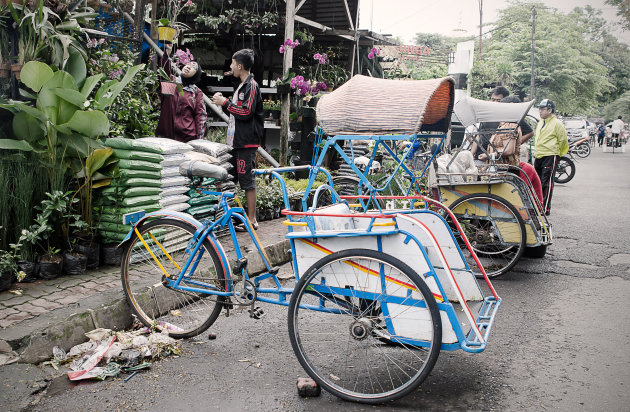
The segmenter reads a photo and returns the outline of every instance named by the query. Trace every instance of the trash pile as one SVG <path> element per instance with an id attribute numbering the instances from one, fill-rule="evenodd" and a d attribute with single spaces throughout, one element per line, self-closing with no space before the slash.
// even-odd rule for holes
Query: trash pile
<path id="1" fill-rule="evenodd" d="M 56 345 L 53 349 L 53 360 L 48 363 L 57 369 L 60 364 L 69 367 L 68 378 L 73 381 L 87 379 L 104 380 L 108 377 L 115 377 L 122 373 L 132 373 L 124 380 L 126 381 L 130 379 L 141 370 L 150 368 L 153 361 L 173 355 L 179 355 L 180 349 L 178 342 L 166 333 L 151 332 L 148 328 L 144 328 L 129 332 L 113 332 L 112 330 L 99 328 L 84 334 L 90 341 L 72 347 L 68 353 Z"/>

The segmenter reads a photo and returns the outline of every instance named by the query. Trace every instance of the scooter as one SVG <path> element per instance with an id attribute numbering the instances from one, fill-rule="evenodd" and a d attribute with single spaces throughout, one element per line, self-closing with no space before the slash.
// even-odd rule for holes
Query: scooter
<path id="1" fill-rule="evenodd" d="M 591 149 L 589 143 L 590 137 L 571 138 L 570 136 L 569 141 L 569 152 L 576 155 L 581 158 L 585 158 L 589 156 L 591 152 Z"/>

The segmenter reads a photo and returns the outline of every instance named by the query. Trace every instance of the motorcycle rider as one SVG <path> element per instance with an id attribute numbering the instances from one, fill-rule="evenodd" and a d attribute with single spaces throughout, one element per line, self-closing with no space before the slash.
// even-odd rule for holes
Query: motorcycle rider
<path id="1" fill-rule="evenodd" d="M 535 133 L 535 156 L 534 167 L 541 180 L 543 196 L 543 207 L 546 215 L 550 215 L 552 193 L 553 192 L 555 172 L 559 158 L 568 152 L 569 148 L 567 134 L 566 130 L 563 124 L 555 115 L 555 105 L 553 101 L 549 99 L 543 99 L 539 105 L 541 121 L 537 125 Z"/>

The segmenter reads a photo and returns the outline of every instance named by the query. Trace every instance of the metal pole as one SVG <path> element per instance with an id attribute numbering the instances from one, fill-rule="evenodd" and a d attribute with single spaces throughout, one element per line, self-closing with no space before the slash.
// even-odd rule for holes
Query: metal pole
<path id="1" fill-rule="evenodd" d="M 482 18 L 483 0 L 479 0 L 479 22 L 480 20 L 479 27 L 479 45 L 478 56 L 480 62 L 482 59 Z"/>
<path id="2" fill-rule="evenodd" d="M 280 162 L 283 166 L 287 165 L 288 151 L 289 124 L 290 102 L 290 94 L 282 94 L 280 142 Z M 284 38 L 293 40 L 294 34 L 295 4 L 295 0 L 286 0 L 285 25 L 285 34 Z M 293 49 L 289 47 L 286 47 L 283 56 L 283 79 L 290 70 L 292 66 L 292 61 Z"/>
<path id="3" fill-rule="evenodd" d="M 532 102 L 535 98 L 535 85 L 534 81 L 535 71 L 535 32 L 536 14 L 536 10 L 534 6 L 532 6 L 532 24 L 531 47 L 531 63 L 530 86 L 530 99 Z"/>

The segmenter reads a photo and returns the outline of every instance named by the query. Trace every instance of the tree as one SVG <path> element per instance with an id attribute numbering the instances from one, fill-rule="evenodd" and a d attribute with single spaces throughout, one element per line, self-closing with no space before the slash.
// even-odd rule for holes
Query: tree
<path id="1" fill-rule="evenodd" d="M 604 112 L 605 118 L 608 120 L 612 120 L 617 118 L 617 116 L 622 115 L 624 119 L 630 119 L 630 91 L 628 91 L 619 98 L 605 107 Z"/>
<path id="2" fill-rule="evenodd" d="M 608 80 L 608 70 L 601 56 L 594 51 L 594 46 L 587 37 L 588 33 L 584 31 L 584 15 L 573 13 L 567 15 L 538 3 L 515 3 L 499 12 L 499 17 L 495 24 L 496 28 L 489 40 L 485 42 L 485 62 L 476 62 L 470 78 L 474 96 L 486 99 L 489 89 L 500 83 L 506 85 L 513 93 L 524 97 L 529 95 L 531 64 L 531 8 L 534 4 L 537 9 L 535 48 L 535 86 L 537 99 L 550 98 L 555 101 L 560 112 L 576 114 L 590 114 L 597 105 L 597 99 L 614 87 Z"/>
<path id="3" fill-rule="evenodd" d="M 618 9 L 617 15 L 623 18 L 623 24 L 625 29 L 630 29 L 630 0 L 606 0 L 606 4 L 608 4 L 617 7 Z"/>

